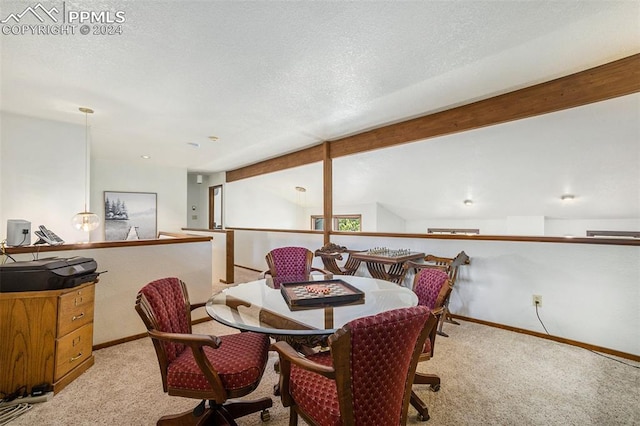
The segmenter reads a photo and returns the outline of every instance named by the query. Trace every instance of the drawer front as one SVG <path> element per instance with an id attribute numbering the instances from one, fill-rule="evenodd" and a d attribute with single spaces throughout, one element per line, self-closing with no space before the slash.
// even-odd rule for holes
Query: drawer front
<path id="1" fill-rule="evenodd" d="M 61 338 L 56 341 L 56 359 L 55 366 L 54 381 L 58 380 L 74 368 L 79 365 L 85 360 L 90 357 L 92 353 L 93 337 L 93 323 L 85 325 L 78 329 Z"/>
<path id="2" fill-rule="evenodd" d="M 88 286 L 84 286 L 64 294 L 59 297 L 59 309 L 57 329 L 57 338 L 63 337 L 70 332 L 79 328 L 93 321 L 94 307 L 94 297 L 95 285 L 93 284 Z"/>

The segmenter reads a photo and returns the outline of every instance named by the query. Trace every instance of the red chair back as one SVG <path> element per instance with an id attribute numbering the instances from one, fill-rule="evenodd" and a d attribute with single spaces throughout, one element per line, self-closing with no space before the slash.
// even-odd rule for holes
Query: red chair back
<path id="1" fill-rule="evenodd" d="M 148 284 L 139 291 L 146 299 L 151 310 L 150 316 L 155 323 L 152 328 L 162 332 L 188 334 L 191 334 L 190 311 L 190 307 L 186 287 L 183 289 L 183 284 L 178 278 L 173 277 L 156 280 Z M 167 342 L 162 342 L 167 356 L 167 361 L 171 362 L 185 350 L 186 345 Z"/>
<path id="2" fill-rule="evenodd" d="M 408 381 L 412 378 L 416 363 L 415 356 L 416 346 L 407 342 L 418 342 L 431 311 L 425 307 L 418 306 L 384 312 L 380 314 L 351 321 L 346 327 L 351 335 L 350 373 L 351 385 L 348 394 L 352 402 L 352 408 L 355 424 L 366 425 L 395 425 L 402 424 L 402 419 L 406 420 L 406 404 L 408 400 L 410 385 Z M 340 405 L 341 417 L 345 418 L 345 410 L 352 410 L 347 405 Z M 340 362 L 334 353 L 334 367 Z"/>
<path id="3" fill-rule="evenodd" d="M 305 247 L 283 247 L 274 249 L 267 254 L 266 259 L 272 276 L 308 276 L 311 271 L 311 265 L 313 257 L 313 253 Z"/>
<path id="4" fill-rule="evenodd" d="M 441 307 L 437 304 L 439 303 L 438 298 L 443 287 L 449 278 L 447 273 L 439 269 L 430 268 L 426 268 L 421 270 L 415 275 L 413 286 L 413 290 L 418 297 L 418 304 L 427 307 L 432 310 Z"/>

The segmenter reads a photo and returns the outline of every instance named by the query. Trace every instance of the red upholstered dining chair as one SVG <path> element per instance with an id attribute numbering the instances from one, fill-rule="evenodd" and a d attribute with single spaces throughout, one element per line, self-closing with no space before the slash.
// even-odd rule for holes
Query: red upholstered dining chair
<path id="1" fill-rule="evenodd" d="M 416 267 L 416 273 L 418 268 L 427 268 L 429 267 L 443 270 L 448 274 L 451 287 L 456 283 L 460 266 L 470 264 L 470 258 L 463 250 L 453 258 L 442 257 L 430 254 L 426 255 L 421 263 L 411 262 L 406 262 L 404 266 L 406 270 Z M 443 302 L 443 313 L 440 317 L 437 333 L 444 337 L 449 337 L 443 330 L 443 324 L 446 322 L 458 325 L 460 324 L 453 319 L 448 308 L 449 304 L 449 299 L 451 292 Z"/>
<path id="2" fill-rule="evenodd" d="M 280 355 L 280 386 L 282 402 L 285 407 L 290 407 L 290 426 L 296 426 L 299 414 L 308 423 L 314 425 L 399 425 L 406 424 L 412 381 L 418 359 L 428 335 L 437 325 L 437 318 L 424 305 L 382 312 L 376 315 L 353 320 L 328 338 L 329 350 L 306 356 L 301 355 L 284 341 L 271 345 Z"/>
<path id="3" fill-rule="evenodd" d="M 312 267 L 312 263 L 314 255 L 311 251 L 303 247 L 282 247 L 271 250 L 265 257 L 269 269 L 262 274 L 274 277 L 290 276 L 294 277 L 304 277 L 309 276 L 312 271 L 320 272 L 326 274 L 324 270 Z"/>
<path id="4" fill-rule="evenodd" d="M 142 319 L 153 342 L 159 363 L 164 391 L 170 395 L 203 400 L 194 409 L 177 415 L 165 416 L 158 420 L 157 425 L 185 425 L 216 424 L 235 425 L 234 419 L 261 410 L 261 418 L 266 421 L 269 417 L 268 408 L 272 406 L 272 401 L 269 397 L 252 401 L 226 400 L 244 396 L 253 391 L 259 384 L 267 362 L 270 342 L 266 335 L 249 332 L 219 336 L 192 334 L 190 311 L 205 304 L 190 305 L 185 284 L 177 278 L 164 278 L 149 283 L 140 290 L 136 299 L 135 308 Z"/>
<path id="5" fill-rule="evenodd" d="M 443 315 L 444 303 L 447 299 L 452 289 L 449 278 L 445 268 L 439 269 L 431 267 L 427 267 L 420 269 L 420 265 L 416 265 L 418 271 L 414 277 L 412 289 L 418 297 L 418 305 L 427 307 L 439 319 Z M 417 371 L 414 378 L 414 384 L 428 384 L 434 392 L 439 390 L 441 381 L 438 375 L 422 373 Z M 431 331 L 424 345 L 423 350 L 419 358 L 418 362 L 429 360 L 434 354 L 436 331 L 436 327 Z M 412 391 L 410 404 L 418 411 L 418 418 L 425 421 L 429 419 L 428 409 L 425 403 Z"/>

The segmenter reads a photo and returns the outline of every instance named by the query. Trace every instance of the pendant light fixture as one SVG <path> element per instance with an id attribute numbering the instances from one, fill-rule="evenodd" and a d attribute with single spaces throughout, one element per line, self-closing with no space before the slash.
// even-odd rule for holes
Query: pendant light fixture
<path id="1" fill-rule="evenodd" d="M 76 229 L 87 232 L 91 231 L 97 228 L 100 223 L 100 220 L 97 214 L 89 212 L 87 209 L 87 194 L 90 168 L 89 165 L 90 160 L 89 151 L 88 122 L 88 114 L 92 114 L 94 112 L 91 108 L 80 107 L 79 110 L 85 114 L 85 192 L 85 198 L 84 211 L 78 213 L 73 217 L 72 222 L 73 225 Z"/>

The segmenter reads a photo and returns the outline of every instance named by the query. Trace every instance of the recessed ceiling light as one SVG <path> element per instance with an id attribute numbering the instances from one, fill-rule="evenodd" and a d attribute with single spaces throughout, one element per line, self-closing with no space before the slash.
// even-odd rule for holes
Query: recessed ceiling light
<path id="1" fill-rule="evenodd" d="M 469 199 L 467 199 L 463 201 L 464 205 L 465 205 L 469 206 L 473 204 L 473 201 Z"/>
<path id="2" fill-rule="evenodd" d="M 144 159 L 149 159 L 152 157 L 149 155 L 141 155 L 141 158 Z"/>
<path id="3" fill-rule="evenodd" d="M 563 201 L 571 201 L 575 199 L 575 196 L 571 194 L 565 194 L 560 197 L 560 199 Z"/>
<path id="4" fill-rule="evenodd" d="M 209 136 L 208 138 L 212 141 L 218 141 L 219 138 L 216 136 Z"/>
<path id="5" fill-rule="evenodd" d="M 296 191 L 301 192 L 306 192 L 306 188 L 300 186 L 296 186 L 295 189 Z"/>
<path id="6" fill-rule="evenodd" d="M 187 145 L 189 145 L 195 148 L 199 148 L 200 146 L 200 144 L 196 142 L 187 142 Z"/>

